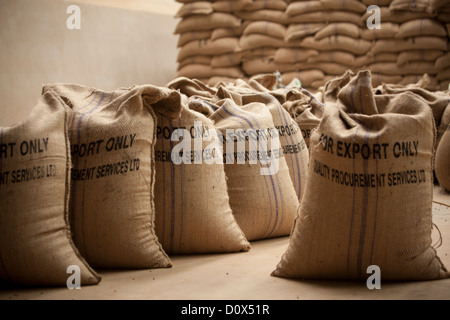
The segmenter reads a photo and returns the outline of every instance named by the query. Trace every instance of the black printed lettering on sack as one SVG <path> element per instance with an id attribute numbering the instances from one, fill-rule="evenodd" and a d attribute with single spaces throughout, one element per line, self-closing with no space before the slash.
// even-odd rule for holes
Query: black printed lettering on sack
<path id="1" fill-rule="evenodd" d="M 301 153 L 307 146 L 303 139 L 301 142 L 295 145 L 287 145 L 282 147 L 283 149 L 283 153 L 286 155 L 294 154 L 298 154 Z"/>
<path id="2" fill-rule="evenodd" d="M 305 130 L 301 130 L 302 132 L 303 138 L 306 139 L 310 138 L 311 134 L 311 130 L 309 129 Z"/>
<path id="3" fill-rule="evenodd" d="M 11 171 L 10 179 L 10 183 L 13 184 L 38 180 L 46 178 L 55 177 L 57 173 L 56 165 L 49 164 L 42 166 L 36 166 L 29 168 L 20 169 Z M 7 175 L 9 177 L 9 171 Z"/>
<path id="4" fill-rule="evenodd" d="M 109 152 L 123 150 L 127 149 L 132 148 L 136 138 L 136 134 L 128 134 L 123 136 L 113 137 L 106 140 L 101 139 L 101 140 L 92 141 L 87 143 L 75 144 L 71 145 L 71 154 L 72 158 L 82 158 L 97 155 L 104 151 Z"/>
<path id="5" fill-rule="evenodd" d="M 165 127 L 157 126 L 157 139 L 171 140 L 176 139 L 174 140 L 179 140 L 180 136 L 177 136 L 176 133 L 177 130 L 184 130 L 182 131 L 183 133 L 185 129 L 186 130 L 190 133 L 191 139 L 200 138 L 209 138 L 210 134 L 210 130 L 208 126 L 191 126 L 190 128 L 186 127 Z"/>
<path id="6" fill-rule="evenodd" d="M 0 186 L 3 185 L 4 185 L 8 184 L 9 180 L 8 181 L 9 177 L 9 173 L 11 172 L 7 171 L 5 172 L 0 172 Z"/>
<path id="7" fill-rule="evenodd" d="M 41 138 L 21 141 L 18 145 L 16 142 L 0 144 L 0 159 L 12 158 L 18 154 L 24 156 L 43 153 L 48 150 L 48 146 L 49 138 Z"/>
<path id="8" fill-rule="evenodd" d="M 103 178 L 113 176 L 122 175 L 140 170 L 140 159 L 134 159 L 132 160 L 128 160 L 120 161 L 108 164 L 100 165 L 96 167 L 96 173 L 95 178 L 100 179 L 98 178 Z"/>
<path id="9" fill-rule="evenodd" d="M 297 133 L 299 129 L 297 125 L 292 124 L 290 125 L 282 126 L 278 126 L 274 127 L 278 130 L 280 136 L 282 137 L 288 135 L 286 136 L 291 136 L 296 134 Z"/>
<path id="10" fill-rule="evenodd" d="M 323 151 L 324 151 L 341 158 L 354 159 L 362 159 L 367 160 L 372 159 L 377 160 L 388 159 L 391 154 L 396 158 L 409 157 L 417 157 L 419 152 L 419 141 L 404 141 L 396 142 L 392 145 L 388 143 L 356 143 L 337 140 L 326 134 L 322 134 L 319 140 L 319 144 Z"/>

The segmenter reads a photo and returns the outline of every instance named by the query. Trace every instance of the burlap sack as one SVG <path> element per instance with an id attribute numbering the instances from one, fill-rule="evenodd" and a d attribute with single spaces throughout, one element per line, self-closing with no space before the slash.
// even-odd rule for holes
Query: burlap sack
<path id="1" fill-rule="evenodd" d="M 268 47 L 264 46 L 266 47 L 261 47 L 249 50 L 245 50 L 241 52 L 242 56 L 242 61 L 246 61 L 250 60 L 259 59 L 265 61 L 265 60 L 269 61 L 274 60 L 275 55 L 277 51 L 278 50 L 274 47 Z"/>
<path id="2" fill-rule="evenodd" d="M 206 30 L 208 31 L 195 31 L 184 33 L 179 35 L 177 47 L 180 48 L 184 46 L 186 44 L 192 41 L 200 41 L 207 40 L 211 38 L 212 38 L 212 33 L 214 33 L 210 30 Z"/>
<path id="3" fill-rule="evenodd" d="M 278 23 L 267 21 L 253 21 L 244 29 L 243 33 L 244 35 L 255 34 L 260 34 L 269 36 L 277 38 L 284 39 L 286 35 L 286 27 L 283 25 Z"/>
<path id="4" fill-rule="evenodd" d="M 243 106 L 256 102 L 264 105 L 270 110 L 275 128 L 278 130 L 280 143 L 289 169 L 290 176 L 298 198 L 301 202 L 306 181 L 306 173 L 309 162 L 309 153 L 301 131 L 297 123 L 291 118 L 289 114 L 275 97 L 267 92 L 257 92 L 254 90 L 235 86 L 230 86 L 219 88 L 218 95 L 219 100 L 228 98 L 233 99 L 236 104 Z"/>
<path id="5" fill-rule="evenodd" d="M 264 59 L 252 59 L 243 61 L 242 68 L 246 74 L 251 76 L 266 73 L 272 73 L 278 71 L 282 73 L 291 71 L 293 67 L 292 64 L 284 63 L 276 63 L 275 61 Z"/>
<path id="6" fill-rule="evenodd" d="M 241 64 L 242 60 L 242 53 L 240 52 L 235 52 L 231 53 L 227 53 L 213 56 L 210 63 L 213 68 L 215 68 L 220 67 L 218 68 L 229 67 L 238 66 Z"/>
<path id="7" fill-rule="evenodd" d="M 185 106 L 182 111 L 181 117 L 174 121 L 158 112 L 157 141 L 155 147 L 156 178 L 155 187 L 155 205 L 156 211 L 155 228 L 157 236 L 166 252 L 171 254 L 214 253 L 248 251 L 250 246 L 235 220 L 230 207 L 224 169 L 221 149 L 223 143 L 217 139 L 216 131 L 212 122 L 200 113 L 190 110 Z M 214 144 L 221 150 L 212 155 Z M 193 100 L 190 102 L 204 104 L 204 100 Z M 172 153 L 176 151 L 175 160 L 182 163 L 175 163 Z M 177 132 L 181 128 L 188 131 Z"/>
<path id="8" fill-rule="evenodd" d="M 269 21 L 274 22 L 285 25 L 289 24 L 288 17 L 284 11 L 272 10 L 262 9 L 264 10 L 250 11 L 239 11 L 234 14 L 238 17 L 243 20 L 252 21 Z"/>
<path id="9" fill-rule="evenodd" d="M 367 8 L 361 1 L 357 0 L 347 0 L 343 1 L 329 0 L 323 0 L 319 1 L 321 2 L 323 6 L 326 10 L 330 9 L 335 10 L 349 11 L 354 12 L 361 14 L 366 12 Z"/>
<path id="10" fill-rule="evenodd" d="M 218 102 L 216 112 L 209 117 L 215 122 L 216 128 L 221 132 L 224 138 L 224 155 L 227 160 L 225 166 L 230 204 L 237 222 L 249 241 L 289 235 L 295 218 L 299 203 L 282 150 L 278 150 L 277 146 L 270 141 L 267 148 L 258 148 L 262 156 L 267 155 L 267 150 L 272 150 L 270 157 L 274 159 L 269 163 L 256 158 L 257 165 L 249 165 L 250 161 L 255 160 L 254 154 L 250 155 L 250 144 L 256 143 L 250 132 L 257 130 L 262 138 L 270 131 L 273 135 L 276 131 L 270 111 L 263 105 L 259 103 L 253 103 L 239 108 L 230 98 Z M 242 158 L 243 154 L 237 152 L 239 142 L 245 142 L 245 150 L 248 154 L 248 159 Z M 227 129 L 236 131 L 236 140 L 226 135 Z M 234 147 L 234 152 L 227 151 L 226 146 L 228 140 Z M 249 133 L 249 142 L 243 135 L 244 131 Z M 245 160 L 244 164 L 238 164 L 238 160 Z M 275 141 L 277 136 L 272 135 Z M 278 162 L 278 170 L 275 168 Z M 234 164 L 228 161 L 233 160 Z"/>
<path id="11" fill-rule="evenodd" d="M 177 34 L 182 34 L 187 32 L 203 30 L 212 30 L 216 28 L 235 28 L 240 26 L 241 20 L 237 17 L 233 15 L 225 13 L 215 12 L 208 15 L 193 15 L 186 17 L 179 22 L 176 27 L 174 33 Z"/>
<path id="12" fill-rule="evenodd" d="M 308 148 L 309 149 L 311 135 L 318 126 L 322 118 L 324 105 L 309 91 L 302 89 L 290 91 L 287 96 L 286 101 L 283 105 L 284 108 L 298 124 L 302 132 L 303 137 Z"/>
<path id="13" fill-rule="evenodd" d="M 360 69 L 365 68 L 369 65 L 376 62 L 397 62 L 398 60 L 398 53 L 383 52 L 381 53 L 376 54 L 368 53 L 367 55 L 359 56 L 355 57 L 355 61 L 353 65 L 355 68 Z"/>
<path id="14" fill-rule="evenodd" d="M 70 275 L 66 273 L 69 266 L 75 265 L 80 268 L 81 285 L 97 285 L 101 279 L 89 266 L 76 249 L 71 239 L 71 233 L 68 217 L 68 206 L 70 191 L 70 145 L 68 139 L 68 129 L 71 123 L 72 112 L 54 92 L 48 91 L 39 101 L 25 121 L 10 127 L 0 128 L 0 279 L 7 282 L 26 285 L 65 286 Z"/>
<path id="15" fill-rule="evenodd" d="M 357 25 L 361 27 L 366 27 L 366 21 L 361 21 L 361 16 L 353 12 L 343 11 L 338 11 L 330 10 L 328 11 L 321 11 L 302 14 L 290 17 L 289 20 L 292 23 L 322 23 L 345 22 L 352 23 Z"/>
<path id="16" fill-rule="evenodd" d="M 398 66 L 402 66 L 409 63 L 419 61 L 424 61 L 431 62 L 435 64 L 436 59 L 442 56 L 444 52 L 443 51 L 435 50 L 415 50 L 411 51 L 408 51 L 399 53 L 397 61 Z"/>
<path id="17" fill-rule="evenodd" d="M 428 76 L 428 79 L 424 85 L 420 86 L 421 87 L 427 90 L 432 91 L 439 91 L 440 89 L 440 84 L 436 77 L 431 77 L 427 75 L 410 75 L 408 76 L 404 76 L 403 79 L 397 84 L 404 85 L 408 85 L 415 84 L 419 82 L 423 79 L 424 76 Z"/>
<path id="18" fill-rule="evenodd" d="M 450 52 L 447 52 L 446 54 L 436 59 L 435 63 L 435 67 L 440 70 L 442 70 L 450 67 Z"/>
<path id="19" fill-rule="evenodd" d="M 437 75 L 437 79 L 441 81 L 445 80 L 449 80 L 450 78 L 450 68 L 445 68 L 447 69 L 442 70 L 441 69 Z"/>
<path id="20" fill-rule="evenodd" d="M 385 6 L 389 6 L 392 2 L 394 0 L 362 0 L 362 3 L 366 5 L 366 6 L 375 5 L 380 6 L 378 7 Z"/>
<path id="21" fill-rule="evenodd" d="M 339 35 L 337 36 L 330 37 L 319 40 L 317 40 L 313 37 L 307 37 L 303 39 L 300 43 L 300 47 L 315 49 L 321 51 L 327 51 L 336 50 L 348 52 L 352 53 L 356 55 L 363 55 L 367 53 L 372 47 L 372 43 L 368 41 L 361 39 L 356 39 L 345 36 Z"/>
<path id="22" fill-rule="evenodd" d="M 178 62 L 188 57 L 198 55 L 215 55 L 227 53 L 234 52 L 239 49 L 239 38 L 221 38 L 212 42 L 208 39 L 201 41 L 193 41 L 189 42 L 182 47 L 178 54 L 177 60 Z"/>
<path id="23" fill-rule="evenodd" d="M 288 248 L 273 274 L 282 277 L 310 279 L 345 279 L 368 280 L 367 268 L 376 264 L 381 270 L 381 280 L 432 280 L 450 277 L 431 245 L 433 181 L 432 168 L 432 153 L 435 132 L 432 115 L 428 106 L 414 95 L 408 92 L 394 97 L 385 95 L 374 96 L 370 73 L 365 71 L 358 74 L 339 94 L 337 104 L 327 104 L 322 121 L 311 139 L 311 161 L 305 194 Z"/>
<path id="24" fill-rule="evenodd" d="M 240 49 L 245 50 L 250 50 L 262 47 L 262 46 L 267 47 L 275 47 L 273 48 L 288 47 L 290 44 L 285 43 L 284 39 L 262 34 L 248 34 L 241 37 L 239 41 L 239 45 Z"/>
<path id="25" fill-rule="evenodd" d="M 108 92 L 76 85 L 55 84 L 44 87 L 44 92 L 53 90 L 70 103 L 74 111 L 73 121 L 69 131 L 73 163 L 70 211 L 75 244 L 89 263 L 100 268 L 147 268 L 170 267 L 171 263 L 156 237 L 154 227 L 154 177 L 155 173 L 154 154 L 154 147 L 156 136 L 156 119 L 154 111 L 166 112 L 167 116 L 178 118 L 181 110 L 180 94 L 172 90 L 150 86 L 141 86 Z"/>
<path id="26" fill-rule="evenodd" d="M 240 37 L 242 34 L 244 28 L 243 25 L 241 27 L 235 28 L 217 28 L 213 30 L 210 37 L 212 41 L 223 38 L 233 38 Z"/>
<path id="27" fill-rule="evenodd" d="M 175 16 L 177 18 L 183 18 L 191 15 L 195 15 L 199 14 L 202 15 L 206 15 L 210 14 L 214 12 L 211 2 L 205 1 L 197 1 L 195 2 L 187 3 L 181 6 Z"/>
<path id="28" fill-rule="evenodd" d="M 420 61 L 416 61 L 400 66 L 396 63 L 385 62 L 381 63 L 374 63 L 369 66 L 370 70 L 376 73 L 387 75 L 422 75 L 427 73 L 429 74 L 436 75 L 438 71 L 434 66 L 434 62 Z"/>
<path id="29" fill-rule="evenodd" d="M 277 1 L 257 0 L 253 0 L 250 4 L 246 5 L 243 9 L 243 11 L 255 11 L 269 9 L 271 10 L 286 11 L 287 7 L 287 3 L 284 1 Z"/>
<path id="30" fill-rule="evenodd" d="M 213 56 L 209 55 L 197 55 L 193 56 L 190 56 L 184 59 L 178 63 L 177 71 L 181 70 L 184 67 L 190 65 L 211 65 L 213 58 Z"/>
<path id="31" fill-rule="evenodd" d="M 392 11 L 400 11 L 421 12 L 428 12 L 433 15 L 433 9 L 430 3 L 430 0 L 413 0 L 415 1 L 407 0 L 393 0 L 389 8 Z"/>
<path id="32" fill-rule="evenodd" d="M 274 60 L 279 63 L 289 63 L 306 62 L 309 58 L 314 57 L 319 55 L 319 51 L 311 49 L 293 48 L 279 48 L 276 52 L 275 57 L 274 55 Z"/>
<path id="33" fill-rule="evenodd" d="M 323 29 L 323 28 L 327 25 L 323 23 L 303 23 L 297 24 L 293 23 L 288 26 L 286 33 L 285 41 L 288 42 L 293 42 L 304 38 L 308 36 L 314 35 L 319 31 Z"/>
<path id="34" fill-rule="evenodd" d="M 320 40 L 331 36 L 342 35 L 357 39 L 360 38 L 363 29 L 362 29 L 356 25 L 351 23 L 340 22 L 338 23 L 332 23 L 328 25 L 324 28 L 315 34 L 315 39 Z"/>
<path id="35" fill-rule="evenodd" d="M 425 19 L 414 20 L 406 22 L 400 25 L 399 29 L 397 33 L 397 38 L 403 38 L 419 36 L 428 36 L 447 37 L 447 32 L 444 26 L 438 21 L 434 19 L 427 19 L 423 18 Z"/>
<path id="36" fill-rule="evenodd" d="M 324 11 L 324 6 L 322 2 L 320 1 L 300 1 L 298 2 L 291 2 L 288 6 L 286 10 L 286 14 L 290 17 L 296 16 L 302 14 L 320 11 Z"/>
<path id="37" fill-rule="evenodd" d="M 188 97 L 200 97 L 204 100 L 212 101 L 218 90 L 207 85 L 203 82 L 195 79 L 190 79 L 182 77 L 175 79 L 166 85 L 168 88 L 179 91 Z"/>
<path id="38" fill-rule="evenodd" d="M 188 64 L 178 70 L 177 75 L 177 77 L 181 77 L 194 78 L 198 79 L 201 78 L 208 78 L 213 76 L 214 74 L 211 65 L 199 64 Z"/>
<path id="39" fill-rule="evenodd" d="M 408 21 L 415 20 L 423 18 L 430 18 L 433 19 L 436 15 L 425 12 L 398 11 L 391 11 L 389 7 L 383 7 L 380 7 L 380 11 L 381 21 L 385 23 L 385 22 L 400 23 L 400 24 Z M 366 12 L 361 18 L 361 22 L 365 25 L 368 20 L 373 14 L 373 12 Z"/>
<path id="40" fill-rule="evenodd" d="M 307 62 L 310 63 L 318 63 L 325 62 L 336 63 L 347 66 L 347 69 L 350 68 L 355 65 L 355 56 L 352 54 L 348 52 L 338 51 L 325 51 L 327 52 L 322 52 L 315 56 L 308 58 Z"/>
<path id="41" fill-rule="evenodd" d="M 222 1 L 214 1 L 212 4 L 214 11 L 219 12 L 233 13 L 234 12 L 240 11 L 246 6 L 247 6 L 252 3 L 252 0 L 235 0 L 233 1 L 226 0 Z"/>
<path id="42" fill-rule="evenodd" d="M 436 146 L 439 146 L 441 140 L 447 130 L 449 125 L 450 125 L 450 101 L 449 104 L 442 115 L 440 123 L 438 129 L 437 133 Z M 450 93 L 449 95 L 449 100 L 450 98 Z"/>
<path id="43" fill-rule="evenodd" d="M 380 26 L 380 29 L 374 29 L 362 28 L 361 31 L 361 38 L 369 41 L 381 39 L 391 39 L 395 38 L 399 28 L 399 25 L 396 23 L 386 22 L 382 22 Z"/>
<path id="44" fill-rule="evenodd" d="M 376 41 L 375 45 L 371 48 L 371 53 L 374 54 L 385 52 L 403 52 L 409 50 L 435 50 L 448 51 L 448 43 L 446 38 L 438 37 L 414 37 L 416 38 L 402 39 L 384 39 Z"/>

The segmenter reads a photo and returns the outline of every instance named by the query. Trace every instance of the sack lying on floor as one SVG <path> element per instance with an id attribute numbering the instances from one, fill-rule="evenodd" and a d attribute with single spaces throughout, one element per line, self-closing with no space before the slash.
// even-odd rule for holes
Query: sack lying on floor
<path id="1" fill-rule="evenodd" d="M 156 233 L 165 251 L 170 254 L 214 253 L 248 251 L 250 246 L 235 219 L 230 208 L 222 156 L 222 142 L 217 140 L 214 123 L 203 115 L 184 106 L 180 119 L 173 120 L 157 112 L 157 140 L 155 148 L 156 177 L 155 188 L 155 200 L 156 216 L 155 225 Z M 181 163 L 175 163 L 172 154 L 175 150 L 182 159 L 176 158 Z M 207 104 L 204 100 L 190 100 L 194 103 Z M 220 151 L 213 146 L 219 146 Z M 187 131 L 179 132 L 178 129 Z"/>
<path id="2" fill-rule="evenodd" d="M 432 280 L 450 277 L 431 245 L 433 178 L 433 146 L 435 135 L 433 117 L 428 105 L 411 92 L 394 96 L 384 95 L 375 96 L 372 89 L 370 72 L 364 70 L 340 91 L 336 103 L 327 103 L 321 123 L 310 139 L 311 158 L 307 185 L 301 207 L 288 248 L 273 275 L 282 277 L 312 279 L 343 279 L 366 280 L 368 267 L 374 265 L 380 267 L 382 280 Z"/>
<path id="3" fill-rule="evenodd" d="M 72 112 L 54 92 L 48 91 L 34 108 L 27 119 L 21 123 L 9 128 L 0 128 L 0 280 L 8 282 L 27 285 L 65 286 L 70 275 L 67 272 L 69 266 L 76 266 L 80 269 L 81 285 L 92 285 L 100 283 L 100 278 L 79 254 L 72 241 L 70 227 L 68 220 L 68 205 L 70 190 L 70 145 L 68 139 L 68 128 L 71 124 Z"/>
<path id="4" fill-rule="evenodd" d="M 154 203 L 154 178 L 155 174 L 154 149 L 156 134 L 156 119 L 154 111 L 162 112 L 171 117 L 179 117 L 181 109 L 180 94 L 172 90 L 150 86 L 141 86 L 108 92 L 75 85 L 46 85 L 44 92 L 53 90 L 70 103 L 74 111 L 73 123 L 69 130 L 73 163 L 70 208 L 75 243 L 86 260 L 94 266 L 104 268 L 149 268 L 170 267 L 171 263 L 156 237 L 154 227 L 155 212 Z"/>
<path id="5" fill-rule="evenodd" d="M 225 99 L 218 102 L 215 107 L 216 111 L 209 118 L 215 122 L 216 128 L 223 134 L 225 166 L 230 204 L 237 222 L 249 241 L 289 235 L 292 227 L 299 203 L 293 184 L 290 177 L 289 171 L 272 118 L 270 111 L 263 105 L 256 103 L 238 106 L 231 99 Z M 227 142 L 234 150 L 227 150 Z M 227 135 L 227 130 L 231 130 L 232 135 Z M 244 144 L 244 150 L 239 149 Z"/>
<path id="6" fill-rule="evenodd" d="M 436 176 L 439 182 L 440 186 L 444 188 L 450 192 L 450 160 L 449 162 L 450 156 L 450 125 L 449 125 L 440 142 L 436 153 L 436 157 L 435 168 Z"/>
<path id="7" fill-rule="evenodd" d="M 218 99 L 223 99 L 228 98 L 232 99 L 240 106 L 244 106 L 256 102 L 260 104 L 260 108 L 269 110 L 272 116 L 273 122 L 275 127 L 279 133 L 279 139 L 290 174 L 291 179 L 295 189 L 298 199 L 301 201 L 306 182 L 306 174 L 309 161 L 309 153 L 301 131 L 298 125 L 275 97 L 267 92 L 257 92 L 252 89 L 248 89 L 231 85 L 225 88 L 223 87 L 219 88 Z"/>

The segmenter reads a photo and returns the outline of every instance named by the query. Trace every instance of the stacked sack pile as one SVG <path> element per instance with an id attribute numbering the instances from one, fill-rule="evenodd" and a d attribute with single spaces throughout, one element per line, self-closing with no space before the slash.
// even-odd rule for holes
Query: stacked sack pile
<path id="1" fill-rule="evenodd" d="M 243 59 L 242 68 L 246 75 L 251 77 L 255 75 L 289 68 L 289 64 L 277 63 L 274 60 L 278 48 L 282 48 L 289 45 L 284 40 L 286 34 L 287 20 L 286 12 L 287 4 L 284 0 L 278 1 L 266 1 L 256 0 L 242 9 L 237 15 L 243 19 L 244 27 L 243 32 L 239 44 L 242 51 Z"/>
<path id="2" fill-rule="evenodd" d="M 287 61 L 291 63 L 290 72 L 284 74 L 284 82 L 290 82 L 293 78 L 297 77 L 301 80 L 304 87 L 311 88 L 317 88 L 323 85 L 330 79 L 343 74 L 346 70 L 355 68 L 357 58 L 366 55 L 371 46 L 371 42 L 360 37 L 364 26 L 361 17 L 366 11 L 367 7 L 359 1 L 355 0 L 346 1 L 320 0 L 310 1 L 291 1 L 286 11 L 290 22 L 286 37 L 286 42 L 291 43 L 293 47 L 288 51 L 279 49 L 276 61 Z M 291 56 L 289 60 L 285 60 L 287 55 Z"/>
<path id="3" fill-rule="evenodd" d="M 344 1 L 322 0 L 284 0 L 270 1 L 252 0 L 216 1 L 212 2 L 185 0 L 178 0 L 184 4 L 178 15 L 183 18 L 175 32 L 180 35 L 179 76 L 193 77 L 204 80 L 213 85 L 220 81 L 251 77 L 259 74 L 278 71 L 282 74 L 283 83 L 287 84 L 297 77 L 301 80 L 303 87 L 316 90 L 330 80 L 342 75 L 347 71 L 372 70 L 374 86 L 384 83 L 399 84 L 416 83 L 425 74 L 431 75 L 427 90 L 446 90 L 450 82 L 450 55 L 448 51 L 448 44 L 450 25 L 450 11 L 448 1 L 438 0 L 409 1 L 405 0 L 348 0 Z M 377 13 L 367 9 L 373 5 L 380 7 L 380 28 L 370 29 L 368 25 L 375 26 Z M 237 31 L 221 39 L 216 28 Z M 220 16 L 229 23 L 216 27 L 216 19 Z M 186 21 L 195 21 L 190 29 L 184 28 Z M 224 59 L 215 58 L 218 54 Z M 202 11 L 199 7 L 209 8 Z"/>
<path id="4" fill-rule="evenodd" d="M 239 39 L 242 32 L 241 20 L 235 14 L 236 10 L 240 10 L 241 7 L 251 2 L 251 0 L 229 1 L 205 1 L 179 0 L 177 1 L 183 3 L 176 16 L 182 19 L 176 27 L 175 34 L 179 35 L 178 47 L 180 48 L 178 56 L 178 76 L 200 79 L 206 83 L 245 77 L 241 69 L 241 56 L 238 49 Z"/>
<path id="5" fill-rule="evenodd" d="M 380 77 L 374 79 L 376 83 L 387 83 L 408 84 L 417 82 L 425 74 L 430 75 L 430 82 L 427 88 L 431 90 L 448 89 L 448 83 L 445 78 L 445 55 L 448 51 L 448 33 L 446 29 L 445 21 L 449 21 L 445 15 L 438 14 L 440 10 L 435 0 L 430 6 L 430 1 L 416 2 L 412 5 L 410 1 L 400 0 L 385 0 L 380 2 L 381 16 L 381 29 L 366 30 L 362 33 L 363 37 L 374 42 L 368 55 L 357 65 L 362 68 L 367 68 Z M 364 22 L 370 18 L 371 13 L 367 12 L 363 17 Z M 372 1 L 364 0 L 367 5 L 372 4 Z"/>

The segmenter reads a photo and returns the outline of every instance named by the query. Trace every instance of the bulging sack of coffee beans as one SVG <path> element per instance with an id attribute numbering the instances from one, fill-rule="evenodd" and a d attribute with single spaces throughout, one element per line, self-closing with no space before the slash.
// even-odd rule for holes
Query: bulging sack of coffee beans
<path id="1" fill-rule="evenodd" d="M 235 98 L 235 103 L 242 106 L 257 102 L 256 106 L 270 110 L 275 128 L 278 130 L 279 138 L 283 152 L 298 199 L 301 201 L 307 178 L 307 170 L 309 163 L 309 152 L 301 131 L 298 125 L 275 97 L 268 92 L 258 92 L 251 88 L 251 90 L 234 86 L 228 86 L 227 88 L 221 87 L 218 92 L 218 98 Z"/>
<path id="2" fill-rule="evenodd" d="M 157 140 L 155 148 L 156 179 L 155 190 L 156 219 L 155 223 L 156 233 L 165 251 L 171 254 L 221 253 L 248 251 L 250 246 L 234 217 L 230 207 L 223 163 L 222 142 L 218 140 L 217 132 L 212 121 L 202 114 L 192 110 L 187 106 L 183 106 L 181 117 L 176 120 L 157 112 Z M 197 103 L 207 104 L 200 99 Z"/>
<path id="3" fill-rule="evenodd" d="M 79 271 L 81 286 L 98 284 L 101 279 L 80 255 L 72 242 L 68 214 L 68 206 L 70 191 L 70 173 L 71 163 L 68 131 L 72 118 L 72 111 L 54 92 L 50 91 L 43 95 L 28 117 L 22 122 L 11 127 L 0 128 L 0 279 L 6 282 L 27 285 L 66 286 L 69 276 L 68 272 Z"/>
<path id="4" fill-rule="evenodd" d="M 181 110 L 181 101 L 180 94 L 173 90 L 151 86 L 141 86 L 109 92 L 76 85 L 55 84 L 44 87 L 44 91 L 53 90 L 72 106 L 74 112 L 73 121 L 69 131 L 73 164 L 71 173 L 72 183 L 70 209 L 75 243 L 83 255 L 91 265 L 101 268 L 148 268 L 171 267 L 171 262 L 158 241 L 154 228 L 155 211 L 154 202 L 154 186 L 155 178 L 154 147 L 156 140 L 156 111 L 162 112 L 170 117 L 179 117 Z"/>
<path id="5" fill-rule="evenodd" d="M 214 113 L 208 118 L 214 121 L 216 127 L 220 132 L 223 143 L 225 170 L 231 209 L 239 225 L 249 241 L 289 235 L 299 206 L 299 201 L 294 188 L 280 142 L 278 131 L 275 127 L 272 116 L 269 109 L 259 103 L 251 103 L 244 106 L 238 106 L 230 99 L 224 99 L 217 102 Z"/>
<path id="6" fill-rule="evenodd" d="M 432 112 L 426 103 L 416 95 L 409 92 L 397 95 L 374 95 L 369 71 L 362 71 L 339 91 L 337 103 L 327 103 L 322 121 L 311 137 L 311 158 L 308 180 L 303 201 L 288 248 L 273 274 L 280 277 L 314 279 L 347 279 L 364 280 L 368 278 L 367 271 L 370 266 L 379 266 L 382 280 L 430 280 L 446 278 L 450 275 L 441 262 L 432 246 L 433 148 L 435 137 L 435 129 Z"/>
<path id="7" fill-rule="evenodd" d="M 444 188 L 450 192 L 450 125 L 449 125 L 440 142 L 436 154 L 436 164 L 435 168 L 436 176 L 439 182 L 440 186 Z"/>

